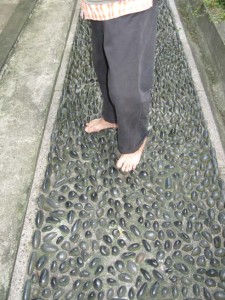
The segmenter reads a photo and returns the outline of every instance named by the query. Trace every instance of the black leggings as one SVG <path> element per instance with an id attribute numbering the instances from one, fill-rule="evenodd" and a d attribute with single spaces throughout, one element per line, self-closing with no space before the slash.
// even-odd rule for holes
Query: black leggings
<path id="1" fill-rule="evenodd" d="M 152 88 L 157 26 L 157 0 L 154 0 L 154 5 L 150 9 L 140 12 L 105 21 L 91 21 L 92 27 L 93 60 L 95 69 L 103 97 L 103 102 L 102 117 L 109 122 L 116 122 L 118 125 L 118 145 L 120 153 L 131 153 L 137 151 L 148 133 L 148 116 L 150 104 L 150 89 Z"/>

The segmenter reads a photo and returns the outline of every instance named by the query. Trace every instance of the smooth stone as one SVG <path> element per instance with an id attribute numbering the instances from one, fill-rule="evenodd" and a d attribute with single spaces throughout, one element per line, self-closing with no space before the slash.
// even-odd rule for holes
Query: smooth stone
<path id="1" fill-rule="evenodd" d="M 220 211 L 222 212 L 219 212 L 218 216 L 218 220 L 220 224 L 225 225 L 225 212 L 224 211 Z"/>
<path id="2" fill-rule="evenodd" d="M 157 266 L 159 265 L 157 260 L 155 259 L 146 259 L 145 262 L 146 263 L 151 266 L 155 268 L 159 267 Z"/>
<path id="3" fill-rule="evenodd" d="M 219 275 L 219 274 L 218 270 L 214 269 L 209 269 L 206 271 L 206 275 L 210 277 L 218 277 Z"/>
<path id="4" fill-rule="evenodd" d="M 195 263 L 195 262 L 194 258 L 190 255 L 185 255 L 183 258 L 185 262 L 191 265 L 194 265 Z"/>
<path id="5" fill-rule="evenodd" d="M 100 266 L 97 267 L 95 273 L 96 276 L 98 276 L 103 272 L 104 268 L 101 264 Z"/>
<path id="6" fill-rule="evenodd" d="M 205 280 L 205 283 L 207 287 L 211 288 L 216 286 L 216 281 L 212 279 L 209 279 L 209 278 Z"/>
<path id="7" fill-rule="evenodd" d="M 75 268 L 70 271 L 70 276 L 73 276 L 71 277 L 76 276 L 79 274 L 79 268 Z"/>
<path id="8" fill-rule="evenodd" d="M 192 282 L 191 278 L 187 277 L 183 277 L 185 276 L 181 277 L 181 283 L 184 285 L 189 286 L 193 283 Z"/>
<path id="9" fill-rule="evenodd" d="M 158 281 L 157 281 L 151 286 L 150 291 L 150 296 L 153 298 L 157 297 L 160 285 Z"/>
<path id="10" fill-rule="evenodd" d="M 126 266 L 127 269 L 129 273 L 134 274 L 132 273 L 137 273 L 138 269 L 137 265 L 132 261 L 130 260 L 128 260 Z"/>
<path id="11" fill-rule="evenodd" d="M 42 270 L 40 276 L 39 283 L 40 287 L 44 288 L 48 285 L 49 281 L 49 273 L 48 268 L 47 270 L 46 268 Z"/>
<path id="12" fill-rule="evenodd" d="M 183 274 L 188 274 L 189 272 L 189 268 L 188 270 L 187 266 L 182 263 L 176 263 L 173 265 L 176 270 Z"/>
<path id="13" fill-rule="evenodd" d="M 158 261 L 162 261 L 164 259 L 165 255 L 165 251 L 163 250 L 159 250 L 158 252 L 157 250 L 156 257 L 157 262 Z M 172 264 L 172 260 L 170 257 L 171 261 L 171 266 Z M 168 259 L 169 261 L 169 258 Z"/>
<path id="14" fill-rule="evenodd" d="M 40 246 L 41 238 L 41 234 L 40 230 L 35 230 L 35 231 L 32 238 L 32 245 L 34 249 L 36 249 Z"/>
<path id="15" fill-rule="evenodd" d="M 144 233 L 144 237 L 149 240 L 154 241 L 157 237 L 157 236 L 156 232 L 152 231 L 147 231 Z"/>
<path id="16" fill-rule="evenodd" d="M 58 251 L 59 249 L 58 247 L 50 243 L 43 243 L 41 246 L 41 250 L 46 253 L 54 253 Z"/>
<path id="17" fill-rule="evenodd" d="M 44 220 L 44 214 L 42 210 L 39 210 L 36 215 L 35 222 L 37 228 L 40 229 L 43 224 Z"/>
<path id="18" fill-rule="evenodd" d="M 82 284 L 82 280 L 78 279 L 73 283 L 73 287 L 75 290 L 80 288 Z"/>
<path id="19" fill-rule="evenodd" d="M 167 297 L 169 295 L 170 291 L 170 289 L 166 287 L 163 287 L 161 291 L 161 294 L 163 298 Z"/>
<path id="20" fill-rule="evenodd" d="M 79 219 L 75 221 L 71 229 L 71 234 L 73 235 L 79 232 L 79 231 L 81 227 L 82 223 L 81 219 Z"/>
<path id="21" fill-rule="evenodd" d="M 110 255 L 110 251 L 106 246 L 102 245 L 101 247 L 100 245 L 100 253 L 104 256 L 109 256 Z"/>
<path id="22" fill-rule="evenodd" d="M 49 299 L 51 295 L 51 290 L 47 288 L 42 291 L 42 296 L 45 298 Z"/>
<path id="23" fill-rule="evenodd" d="M 183 286 L 181 290 L 183 297 L 186 297 L 188 293 L 188 288 Z"/>
<path id="24" fill-rule="evenodd" d="M 30 276 L 31 276 L 34 270 L 37 260 L 37 254 L 36 252 L 32 252 L 30 256 L 27 270 L 27 274 Z"/>
<path id="25" fill-rule="evenodd" d="M 98 267 L 101 262 L 101 259 L 97 257 L 93 259 L 92 259 L 90 263 L 89 262 L 89 267 L 92 269 L 97 267 L 97 265 Z"/>
<path id="26" fill-rule="evenodd" d="M 107 284 L 109 284 L 111 286 L 116 286 L 117 285 L 117 281 L 115 279 L 111 278 L 107 278 Z"/>
<path id="27" fill-rule="evenodd" d="M 197 298 L 200 294 L 200 289 L 199 285 L 195 283 L 192 287 L 193 293 Z"/>
<path id="28" fill-rule="evenodd" d="M 67 257 L 67 253 L 65 251 L 61 251 L 57 253 L 56 258 L 60 261 L 64 261 Z"/>
<path id="29" fill-rule="evenodd" d="M 102 280 L 100 278 L 96 278 L 93 282 L 93 285 L 96 290 L 99 291 L 102 289 L 103 285 Z"/>
<path id="30" fill-rule="evenodd" d="M 117 260 L 115 263 L 115 268 L 118 270 L 116 271 L 123 272 L 125 268 L 125 265 L 123 261 L 121 260 Z"/>
<path id="31" fill-rule="evenodd" d="M 208 289 L 204 287 L 203 288 L 203 293 L 205 300 L 212 300 L 211 294 L 210 293 Z"/>
<path id="32" fill-rule="evenodd" d="M 127 291 L 127 290 L 126 286 L 123 286 L 119 287 L 119 288 L 117 292 L 118 297 L 120 297 L 120 298 L 125 296 L 125 295 Z"/>
<path id="33" fill-rule="evenodd" d="M 220 248 L 221 246 L 221 237 L 220 236 L 216 236 L 214 239 L 214 244 L 215 248 Z"/>
<path id="34" fill-rule="evenodd" d="M 69 267 L 69 261 L 67 260 L 68 261 L 64 261 L 60 264 L 59 269 L 60 273 L 66 273 L 69 269 L 70 265 Z"/>
<path id="35" fill-rule="evenodd" d="M 143 239 L 142 242 L 142 243 L 144 247 L 147 252 L 151 252 L 151 247 L 148 241 L 147 241 Z"/>
<path id="36" fill-rule="evenodd" d="M 81 278 L 89 277 L 90 276 L 90 272 L 86 270 L 82 270 L 79 275 Z"/>
<path id="37" fill-rule="evenodd" d="M 50 268 L 51 272 L 54 273 L 57 271 L 58 267 L 57 261 L 52 261 Z"/>
<path id="38" fill-rule="evenodd" d="M 57 233 L 55 232 L 51 232 L 47 234 L 43 237 L 43 241 L 45 242 L 49 242 L 53 240 L 57 235 Z"/>
<path id="39" fill-rule="evenodd" d="M 220 257 L 220 258 L 225 256 L 225 249 L 223 248 L 217 248 L 219 249 L 215 249 L 214 254 L 215 256 Z"/>
<path id="40" fill-rule="evenodd" d="M 68 285 L 70 281 L 70 277 L 65 275 L 61 277 L 58 281 L 59 285 L 64 286 Z"/>
<path id="41" fill-rule="evenodd" d="M 191 255 L 194 256 L 199 256 L 201 253 L 201 248 L 198 246 L 196 246 L 192 251 Z"/>
<path id="42" fill-rule="evenodd" d="M 143 268 L 140 268 L 140 270 L 142 274 L 146 280 L 151 281 L 152 277 L 151 279 L 151 276 L 148 271 Z"/>
<path id="43" fill-rule="evenodd" d="M 209 249 L 211 248 L 209 248 L 208 247 L 204 249 L 204 254 L 206 259 L 210 260 L 213 256 L 213 252 Z"/>
<path id="44" fill-rule="evenodd" d="M 111 253 L 112 251 L 112 255 L 116 256 L 119 255 L 120 251 L 118 247 L 117 246 L 113 246 L 111 250 L 112 250 Z"/>
<path id="45" fill-rule="evenodd" d="M 175 299 L 179 296 L 179 290 L 177 286 L 172 286 L 172 294 Z"/>
<path id="46" fill-rule="evenodd" d="M 54 228 L 50 225 L 46 225 L 48 226 L 44 226 L 42 229 L 42 232 L 47 232 L 52 230 Z"/>
<path id="47" fill-rule="evenodd" d="M 104 300 L 105 299 L 105 295 L 104 291 L 102 291 L 98 293 L 98 298 L 96 299 L 100 300 Z"/>
<path id="48" fill-rule="evenodd" d="M 118 279 L 123 282 L 131 283 L 132 282 L 132 278 L 129 274 L 125 273 L 121 273 L 118 275 Z"/>
<path id="49" fill-rule="evenodd" d="M 130 244 L 132 245 L 128 246 L 128 250 L 131 251 L 138 251 L 141 247 L 139 243 L 133 243 L 135 244 Z"/>
<path id="50" fill-rule="evenodd" d="M 225 300 L 225 292 L 223 291 L 216 291 L 216 293 L 215 291 L 213 295 L 215 300 Z"/>
<path id="51" fill-rule="evenodd" d="M 84 283 L 83 288 L 83 290 L 87 291 L 91 288 L 92 284 L 92 281 L 88 280 Z"/>
<path id="52" fill-rule="evenodd" d="M 218 259 L 214 258 L 213 257 L 210 261 L 210 265 L 213 267 L 218 268 L 220 267 L 220 261 Z"/>
<path id="53" fill-rule="evenodd" d="M 145 258 L 145 253 L 141 253 L 143 252 L 139 253 L 136 257 L 135 262 L 139 264 L 143 262 Z"/>
<path id="54" fill-rule="evenodd" d="M 72 249 L 71 250 L 69 253 L 69 255 L 74 256 L 78 256 L 80 253 L 80 249 L 77 247 L 75 247 Z"/>
<path id="55" fill-rule="evenodd" d="M 137 299 L 139 300 L 146 299 L 143 297 L 145 297 L 147 289 L 147 283 L 144 283 L 140 288 L 137 293 Z"/>
<path id="56" fill-rule="evenodd" d="M 70 300 L 74 298 L 75 294 L 75 291 L 72 290 L 68 292 L 65 297 L 66 300 Z"/>
<path id="57" fill-rule="evenodd" d="M 225 282 L 225 270 L 220 270 L 219 275 L 221 281 L 224 282 Z"/>
<path id="58" fill-rule="evenodd" d="M 128 292 L 128 296 L 129 300 L 133 300 L 135 297 L 135 291 L 133 287 L 131 287 Z"/>
<path id="59" fill-rule="evenodd" d="M 21 299 L 26 300 L 30 300 L 31 298 L 30 299 L 31 292 L 31 288 L 32 282 L 29 278 L 25 283 L 23 291 L 23 298 Z"/>
<path id="60" fill-rule="evenodd" d="M 154 269 L 152 272 L 153 276 L 159 281 L 163 281 L 164 279 L 163 275 L 158 271 Z"/>
<path id="61" fill-rule="evenodd" d="M 197 257 L 196 262 L 198 266 L 200 266 L 204 267 L 206 265 L 206 261 L 205 256 L 201 255 L 202 256 Z"/>
<path id="62" fill-rule="evenodd" d="M 180 240 L 176 240 L 173 245 L 173 249 L 177 250 L 180 249 L 181 245 L 182 245 L 182 241 Z"/>

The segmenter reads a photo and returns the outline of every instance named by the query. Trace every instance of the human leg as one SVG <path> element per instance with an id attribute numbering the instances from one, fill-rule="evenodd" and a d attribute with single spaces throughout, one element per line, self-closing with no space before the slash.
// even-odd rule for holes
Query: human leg
<path id="1" fill-rule="evenodd" d="M 119 149 L 122 155 L 117 164 L 118 167 L 125 171 L 129 171 L 135 168 L 139 161 L 146 141 L 146 137 L 148 133 L 147 126 L 150 101 L 150 89 L 152 88 L 153 76 L 154 59 L 156 39 L 157 15 L 157 2 L 155 1 L 154 6 L 149 10 L 142 12 L 125 16 L 119 18 L 104 22 L 104 48 L 108 62 L 109 70 L 108 78 L 109 82 L 109 91 L 110 97 L 116 109 L 118 129 L 118 143 Z"/>
<path id="2" fill-rule="evenodd" d="M 103 21 L 91 21 L 92 33 L 92 52 L 93 62 L 98 81 L 99 83 L 103 98 L 102 117 L 97 119 L 92 120 L 86 124 L 85 131 L 89 133 L 93 132 L 97 132 L 104 129 L 111 128 L 117 128 L 116 121 L 115 109 L 113 106 L 109 98 L 108 87 L 108 66 L 106 58 L 103 47 L 104 35 Z"/>

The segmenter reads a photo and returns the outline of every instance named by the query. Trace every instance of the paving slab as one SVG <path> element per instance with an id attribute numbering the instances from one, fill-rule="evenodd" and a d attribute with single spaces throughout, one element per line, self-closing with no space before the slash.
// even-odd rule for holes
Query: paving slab
<path id="1" fill-rule="evenodd" d="M 20 36 L 10 57 L 2 70 L 0 77 L 0 172 L 1 191 L 0 226 L 0 240 L 1 244 L 0 251 L 0 299 L 6 299 L 10 280 L 25 215 L 29 193 L 33 178 L 38 154 L 52 95 L 52 91 L 54 87 L 68 35 L 76 5 L 76 1 L 47 0 L 38 2 Z"/>
<path id="2" fill-rule="evenodd" d="M 10 54 L 13 50 L 13 48 L 22 29 L 25 25 L 37 1 L 38 0 L 22 0 L 18 1 L 6 1 L 0 2 L 0 14 L 1 18 L 0 35 L 0 70 L 2 69 L 6 61 Z"/>

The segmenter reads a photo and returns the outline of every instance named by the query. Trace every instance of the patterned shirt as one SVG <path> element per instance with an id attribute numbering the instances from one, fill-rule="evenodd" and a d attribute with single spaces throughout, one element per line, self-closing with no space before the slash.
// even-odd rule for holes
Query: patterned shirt
<path id="1" fill-rule="evenodd" d="M 97 20 L 99 21 L 108 20 L 119 17 L 125 15 L 138 12 L 143 11 L 150 8 L 153 4 L 153 0 L 122 0 L 108 3 L 98 4 L 88 4 L 83 0 L 82 0 L 81 7 L 81 16 L 86 19 Z"/>

